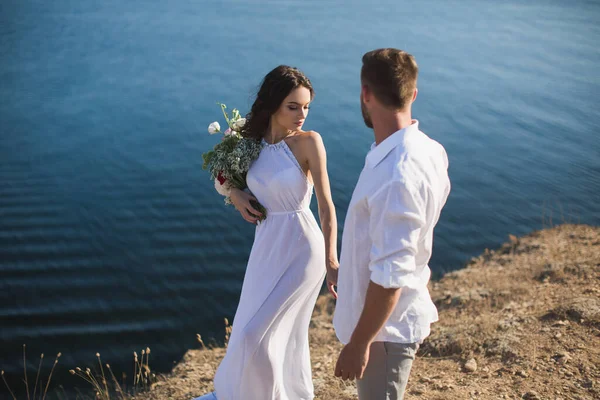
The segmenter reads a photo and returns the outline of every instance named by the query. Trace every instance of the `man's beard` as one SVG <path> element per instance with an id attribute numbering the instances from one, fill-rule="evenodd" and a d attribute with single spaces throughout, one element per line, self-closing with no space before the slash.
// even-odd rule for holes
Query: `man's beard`
<path id="1" fill-rule="evenodd" d="M 361 106 L 361 110 L 364 121 L 364 122 L 367 127 L 372 129 L 373 127 L 372 121 L 364 103 L 361 94 L 361 100 L 360 98 Z"/>

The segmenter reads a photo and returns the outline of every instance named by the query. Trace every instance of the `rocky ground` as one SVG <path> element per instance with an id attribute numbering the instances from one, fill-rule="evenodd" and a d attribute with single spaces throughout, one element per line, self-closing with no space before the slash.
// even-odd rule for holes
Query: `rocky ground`
<path id="1" fill-rule="evenodd" d="M 432 333 L 422 346 L 414 365 L 406 399 L 442 400 L 449 399 L 600 399 L 600 228 L 580 225 L 563 225 L 518 238 L 509 235 L 509 242 L 496 251 L 487 250 L 461 270 L 447 274 L 441 280 L 430 284 L 431 295 L 439 309 L 440 321 L 434 325 Z M 317 302 L 310 329 L 311 352 L 316 400 L 348 400 L 357 398 L 354 383 L 341 381 L 333 376 L 334 365 L 341 347 L 335 336 L 331 320 L 334 302 L 330 296 L 324 294 Z M 160 376 L 150 392 L 142 396 L 149 400 L 188 400 L 195 396 L 211 391 L 214 372 L 225 352 L 223 348 L 202 349 L 189 351 L 169 375 Z"/>

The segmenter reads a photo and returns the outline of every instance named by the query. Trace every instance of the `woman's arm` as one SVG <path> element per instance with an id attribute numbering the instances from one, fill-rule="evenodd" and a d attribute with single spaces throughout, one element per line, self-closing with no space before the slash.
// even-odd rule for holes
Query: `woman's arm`
<path id="1" fill-rule="evenodd" d="M 325 148 L 321 137 L 317 132 L 309 131 L 305 141 L 305 152 L 308 162 L 308 169 L 313 181 L 318 202 L 318 208 L 321 225 L 325 240 L 327 276 L 327 285 L 330 292 L 337 298 L 334 287 L 337 284 L 337 271 L 339 267 L 337 249 L 337 221 L 335 209 L 332 199 L 329 179 L 327 171 L 327 161 Z"/>
<path id="2" fill-rule="evenodd" d="M 262 214 L 253 207 L 250 201 L 257 201 L 254 196 L 241 190 L 236 188 L 231 188 L 230 198 L 231 202 L 234 206 L 240 213 L 245 220 L 253 224 L 257 223 L 258 219 Z"/>

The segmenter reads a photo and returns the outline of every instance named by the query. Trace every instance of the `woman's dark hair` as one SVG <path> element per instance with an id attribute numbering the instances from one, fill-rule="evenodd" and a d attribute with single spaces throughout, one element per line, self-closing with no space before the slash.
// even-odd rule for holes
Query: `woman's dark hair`
<path id="1" fill-rule="evenodd" d="M 312 100 L 314 95 L 314 91 L 310 81 L 301 71 L 296 68 L 283 65 L 280 65 L 268 73 L 264 78 L 261 84 L 254 102 L 250 111 L 246 116 L 246 123 L 241 132 L 242 136 L 261 140 L 265 134 L 269 126 L 271 116 L 277 111 L 285 98 L 295 89 L 299 87 L 306 87 L 310 92 Z"/>

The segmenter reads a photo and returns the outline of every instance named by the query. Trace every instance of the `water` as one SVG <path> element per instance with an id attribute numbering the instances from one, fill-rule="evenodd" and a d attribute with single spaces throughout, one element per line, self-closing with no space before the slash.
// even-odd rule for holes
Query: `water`
<path id="1" fill-rule="evenodd" d="M 68 368 L 92 364 L 97 351 L 116 368 L 128 372 L 132 351 L 152 347 L 151 367 L 167 371 L 187 349 L 197 347 L 195 333 L 223 340 L 223 317 L 233 317 L 254 229 L 229 208 L 224 207 L 202 167 L 200 154 L 219 140 L 205 133 L 209 122 L 221 119 L 216 100 L 247 111 L 261 76 L 280 63 L 298 66 L 311 78 L 317 94 L 305 127 L 321 132 L 328 150 L 330 178 L 340 226 L 373 135 L 362 123 L 358 101 L 361 55 L 372 48 L 391 46 L 409 50 L 420 64 L 419 96 L 413 110 L 424 131 L 447 147 L 453 190 L 436 232 L 435 253 L 430 265 L 436 275 L 461 267 L 472 256 L 503 243 L 509 234 L 523 234 L 562 221 L 600 224 L 600 113 L 597 100 L 600 89 L 600 3 L 593 1 L 465 2 L 425 1 L 410 5 L 396 2 L 328 1 L 186 1 L 154 2 L 106 0 L 102 2 L 5 0 L 0 7 L 0 366 L 18 387 L 21 344 L 27 343 L 31 364 L 41 351 L 48 357 L 61 350 L 60 379 Z"/>

